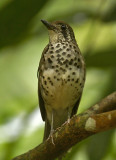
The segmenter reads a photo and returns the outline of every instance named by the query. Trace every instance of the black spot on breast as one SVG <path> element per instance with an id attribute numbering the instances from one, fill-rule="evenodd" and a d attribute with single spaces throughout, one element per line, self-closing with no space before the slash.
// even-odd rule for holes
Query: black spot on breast
<path id="1" fill-rule="evenodd" d="M 71 80 L 74 81 L 74 78 Z"/>
<path id="2" fill-rule="evenodd" d="M 52 54 L 51 58 L 55 58 L 54 57 Z"/>
<path id="3" fill-rule="evenodd" d="M 64 64 L 68 63 L 69 62 L 67 58 L 63 63 Z"/>
<path id="4" fill-rule="evenodd" d="M 56 76 L 54 76 L 54 79 L 56 79 Z"/>
<path id="5" fill-rule="evenodd" d="M 60 67 L 61 70 L 64 68 Z"/>
<path id="6" fill-rule="evenodd" d="M 48 59 L 48 62 L 51 63 L 52 63 L 52 61 L 49 57 Z"/>
<path id="7" fill-rule="evenodd" d="M 80 58 L 78 58 L 78 62 L 80 62 Z"/>
<path id="8" fill-rule="evenodd" d="M 59 53 L 61 51 L 57 50 L 56 49 L 56 53 Z"/>
<path id="9" fill-rule="evenodd" d="M 67 57 L 71 57 L 71 54 L 67 54 Z"/>
<path id="10" fill-rule="evenodd" d="M 65 68 L 68 68 L 68 64 L 64 65 L 67 67 Z"/>
<path id="11" fill-rule="evenodd" d="M 57 62 L 61 65 L 63 65 L 63 62 L 59 61 L 61 62 Z"/>
<path id="12" fill-rule="evenodd" d="M 67 43 L 64 45 L 68 46 L 68 43 Z"/>
<path id="13" fill-rule="evenodd" d="M 52 86 L 53 86 L 53 82 L 51 81 L 49 81 Z"/>
<path id="14" fill-rule="evenodd" d="M 54 48 L 55 47 L 51 47 L 52 51 Z"/>
<path id="15" fill-rule="evenodd" d="M 61 60 L 63 61 L 64 59 L 62 56 Z"/>
<path id="16" fill-rule="evenodd" d="M 73 64 L 73 60 L 70 60 L 69 65 L 72 65 Z"/>
<path id="17" fill-rule="evenodd" d="M 47 85 L 47 81 L 44 81 L 44 84 Z"/>
<path id="18" fill-rule="evenodd" d="M 78 79 L 74 82 L 77 83 L 78 83 L 79 79 Z"/>
<path id="19" fill-rule="evenodd" d="M 61 69 L 64 73 L 66 70 L 64 68 L 60 67 L 60 71 Z"/>
<path id="20" fill-rule="evenodd" d="M 56 60 L 59 62 L 60 60 L 59 56 Z"/>
<path id="21" fill-rule="evenodd" d="M 77 68 L 80 68 L 80 65 L 77 65 Z"/>
<path id="22" fill-rule="evenodd" d="M 62 55 L 65 55 L 66 53 L 67 52 L 62 52 Z"/>
<path id="23" fill-rule="evenodd" d="M 50 54 L 54 53 L 52 52 L 54 51 L 50 51 Z"/>
<path id="24" fill-rule="evenodd" d="M 56 53 L 60 53 L 58 52 L 62 51 L 61 47 L 60 49 L 56 50 Z"/>
<path id="25" fill-rule="evenodd" d="M 75 72 L 72 72 L 72 75 L 75 75 Z"/>
<path id="26" fill-rule="evenodd" d="M 66 47 L 67 46 L 63 46 L 64 50 Z"/>
<path id="27" fill-rule="evenodd" d="M 77 63 L 75 61 L 74 66 L 77 66 Z"/>
<path id="28" fill-rule="evenodd" d="M 55 71 L 58 72 L 57 68 Z"/>
<path id="29" fill-rule="evenodd" d="M 60 66 L 56 65 L 57 68 Z"/>
<path id="30" fill-rule="evenodd" d="M 60 46 L 60 44 L 57 44 L 56 48 L 59 48 Z"/>
<path id="31" fill-rule="evenodd" d="M 57 58 L 57 60 L 58 64 L 62 65 L 63 64 L 60 59 L 61 58 Z"/>
<path id="32" fill-rule="evenodd" d="M 60 57 L 62 55 L 58 54 L 57 53 L 57 57 Z"/>
<path id="33" fill-rule="evenodd" d="M 70 51 L 70 49 L 68 48 L 65 50 Z"/>

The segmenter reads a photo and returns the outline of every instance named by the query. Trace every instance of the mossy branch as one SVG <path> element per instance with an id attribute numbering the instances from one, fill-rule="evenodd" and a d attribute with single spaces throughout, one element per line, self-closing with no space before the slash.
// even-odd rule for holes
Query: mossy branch
<path id="1" fill-rule="evenodd" d="M 116 92 L 114 92 L 102 100 L 98 103 L 91 107 L 87 110 L 81 114 L 73 116 L 68 124 L 67 122 L 55 131 L 54 131 L 53 135 L 54 145 L 52 142 L 51 138 L 50 138 L 33 149 L 13 159 L 14 160 L 53 160 L 57 157 L 65 152 L 70 148 L 79 142 L 92 135 L 100 132 L 108 130 L 114 128 L 116 128 Z"/>

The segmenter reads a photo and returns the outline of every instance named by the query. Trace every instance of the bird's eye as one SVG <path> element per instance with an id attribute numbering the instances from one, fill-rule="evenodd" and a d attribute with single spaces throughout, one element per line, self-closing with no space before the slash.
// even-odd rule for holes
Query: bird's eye
<path id="1" fill-rule="evenodd" d="M 66 29 L 66 25 L 62 24 L 61 27 L 62 30 L 65 30 Z"/>

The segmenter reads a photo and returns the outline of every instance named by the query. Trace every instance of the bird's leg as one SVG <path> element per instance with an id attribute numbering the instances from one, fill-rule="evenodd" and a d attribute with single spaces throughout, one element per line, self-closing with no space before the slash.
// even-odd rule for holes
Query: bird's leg
<path id="1" fill-rule="evenodd" d="M 54 130 L 53 127 L 54 123 L 53 120 L 54 122 L 53 112 L 52 110 L 52 116 L 51 120 L 52 118 L 51 123 L 51 130 L 52 134 Z"/>
<path id="2" fill-rule="evenodd" d="M 53 140 L 53 136 L 52 135 L 54 131 L 53 127 L 54 123 L 53 124 L 54 120 L 54 116 L 53 111 L 52 109 L 52 113 L 51 124 L 51 128 L 50 135 L 52 142 L 53 145 L 55 145 Z"/>
<path id="3" fill-rule="evenodd" d="M 70 122 L 70 112 L 69 107 L 67 108 L 68 112 L 68 120 L 67 121 L 69 125 Z"/>

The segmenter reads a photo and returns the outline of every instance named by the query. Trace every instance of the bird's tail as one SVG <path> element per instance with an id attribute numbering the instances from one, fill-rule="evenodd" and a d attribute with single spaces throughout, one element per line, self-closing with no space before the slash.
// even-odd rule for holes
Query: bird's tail
<path id="1" fill-rule="evenodd" d="M 45 123 L 44 134 L 43 141 L 44 141 L 48 138 L 50 133 L 51 127 L 47 118 L 46 117 Z"/>

